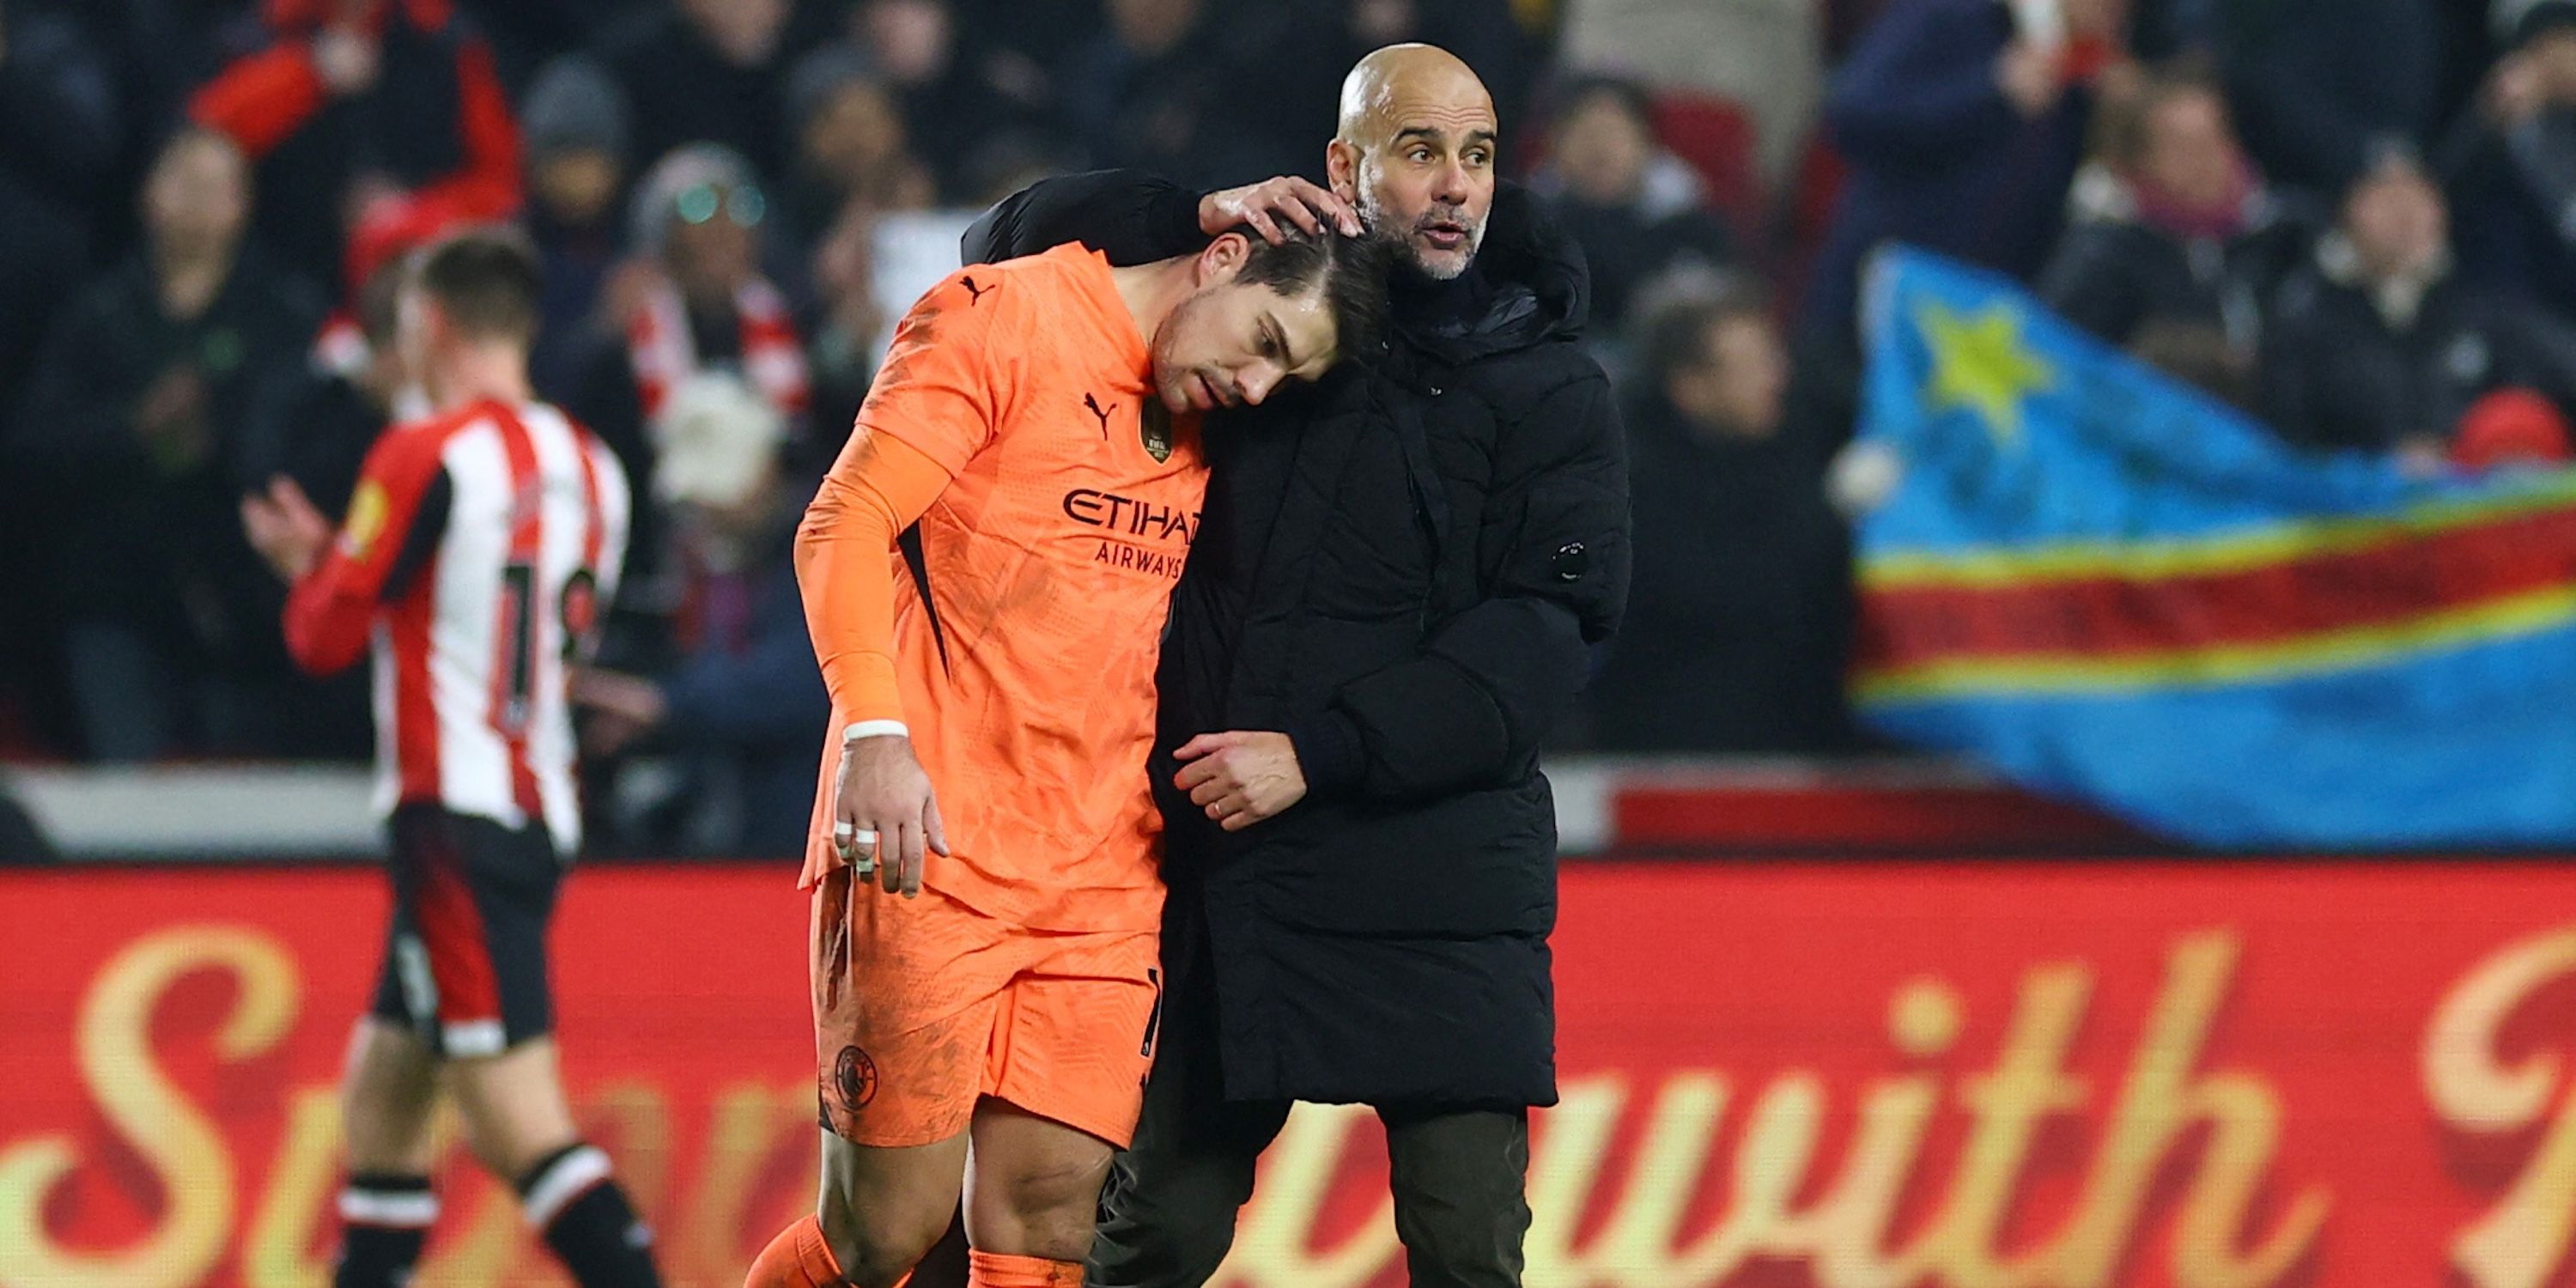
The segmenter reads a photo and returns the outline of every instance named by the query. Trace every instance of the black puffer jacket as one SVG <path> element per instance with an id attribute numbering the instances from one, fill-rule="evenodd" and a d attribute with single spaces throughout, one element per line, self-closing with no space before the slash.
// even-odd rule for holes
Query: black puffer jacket
<path id="1" fill-rule="evenodd" d="M 2115 346 L 2129 346 L 2150 324 L 2178 324 L 2218 332 L 2232 348 L 2251 354 L 2260 343 L 2263 303 L 2299 264 L 2315 242 L 2314 220 L 2305 208 L 2265 195 L 2248 199 L 2245 228 L 2231 236 L 2184 236 L 2143 219 L 2127 186 L 2105 175 L 2089 175 L 2078 180 L 2072 222 L 2039 282 L 2039 294 L 2059 314 Z"/>
<path id="2" fill-rule="evenodd" d="M 1588 645 L 1608 637 L 1623 607 L 1630 559 L 1622 442 L 1605 377 L 1576 343 L 1587 291 L 1580 254 L 1524 194 L 1508 187 L 1498 198 L 1476 269 L 1457 283 L 1399 290 L 1396 337 L 1374 361 L 1209 423 L 1212 481 L 1202 528 L 1177 591 L 1161 669 L 1160 750 L 1152 767 L 1167 819 L 1167 958 L 1175 989 L 1215 988 L 1227 1096 L 1369 1103 L 1546 1104 L 1555 1101 L 1549 935 L 1556 909 L 1554 812 L 1537 748 L 1583 686 Z M 966 258 L 985 261 L 1081 239 L 1125 263 L 1194 250 L 1196 195 L 1133 174 L 1106 172 L 1045 182 L 1001 204 L 967 235 Z M 1285 814 L 1235 834 L 1218 831 L 1173 788 L 1171 750 L 1199 732 L 1285 729 L 1295 741 L 1311 794 Z M 1213 980 L 1194 979 L 1194 960 L 1213 963 Z"/>
<path id="3" fill-rule="evenodd" d="M 2262 363 L 2265 416 L 2286 439 L 2308 449 L 2386 452 L 2417 438 L 2448 442 L 2471 406 L 2488 394 L 2514 387 L 2547 396 L 2565 415 L 2576 415 L 2576 330 L 2519 299 L 2485 290 L 2444 269 L 2409 288 L 2375 287 L 2363 277 L 2351 245 L 2338 235 L 2325 238 L 2311 264 L 2285 281 L 2275 301 Z"/>

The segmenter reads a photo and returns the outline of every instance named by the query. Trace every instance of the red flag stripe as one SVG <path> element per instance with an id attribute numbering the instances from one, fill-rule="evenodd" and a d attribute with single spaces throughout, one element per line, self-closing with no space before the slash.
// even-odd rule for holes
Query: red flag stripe
<path id="1" fill-rule="evenodd" d="M 2099 658 L 2281 640 L 2396 621 L 2576 582 L 2576 506 L 2527 513 L 2427 536 L 2418 542 L 2296 559 L 2229 573 L 2144 579 L 2097 578 L 1975 588 L 1944 586 L 1866 591 L 1856 651 L 1856 665 L 1866 672 L 1899 669 L 1965 658 L 2068 656 Z"/>

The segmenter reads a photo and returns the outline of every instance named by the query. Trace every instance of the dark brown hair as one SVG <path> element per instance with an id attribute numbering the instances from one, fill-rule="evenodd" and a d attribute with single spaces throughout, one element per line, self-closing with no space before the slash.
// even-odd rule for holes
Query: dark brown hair
<path id="1" fill-rule="evenodd" d="M 468 230 L 443 239 L 421 254 L 414 281 L 461 333 L 484 338 L 524 340 L 533 336 L 538 328 L 541 275 L 536 255 L 524 238 L 505 229 Z"/>
<path id="2" fill-rule="evenodd" d="M 1667 380 L 1681 371 L 1701 369 L 1712 362 L 1712 336 L 1721 324 L 1748 321 L 1768 327 L 1775 326 L 1769 300 L 1756 286 L 1730 282 L 1705 293 L 1688 295 L 1650 311 L 1643 321 L 1639 356 L 1657 381 Z"/>
<path id="3" fill-rule="evenodd" d="M 2207 95 L 2225 106 L 2226 98 L 2217 73 L 2205 60 L 2187 57 L 2151 71 L 2135 92 L 2102 106 L 2091 140 L 2093 156 L 2118 170 L 2131 170 L 2143 161 L 2150 145 L 2155 115 L 2166 105 L 2184 97 Z"/>
<path id="4" fill-rule="evenodd" d="M 1395 249 L 1388 241 L 1370 236 L 1346 237 L 1329 231 L 1320 238 L 1290 227 L 1284 241 L 1273 245 L 1251 230 L 1243 230 L 1251 249 L 1235 280 L 1241 284 L 1267 287 L 1285 298 L 1298 299 L 1321 290 L 1335 325 L 1335 352 L 1342 358 L 1371 356 L 1379 346 L 1385 328 L 1387 276 Z"/>

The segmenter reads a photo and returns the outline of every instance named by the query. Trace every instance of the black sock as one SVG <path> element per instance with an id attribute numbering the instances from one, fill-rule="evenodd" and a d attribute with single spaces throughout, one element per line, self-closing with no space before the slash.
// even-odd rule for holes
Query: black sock
<path id="1" fill-rule="evenodd" d="M 344 1228 L 343 1244 L 333 1274 L 333 1288 L 398 1288 L 409 1281 L 439 1207 L 426 1176 L 379 1173 L 353 1173 L 338 1200 Z"/>
<path id="2" fill-rule="evenodd" d="M 621 1188 L 612 1180 L 607 1156 L 592 1146 L 576 1144 L 555 1152 L 530 1169 L 517 1183 L 527 1217 L 582 1288 L 660 1288 L 660 1279 L 651 1255 L 651 1232 L 638 1220 Z"/>

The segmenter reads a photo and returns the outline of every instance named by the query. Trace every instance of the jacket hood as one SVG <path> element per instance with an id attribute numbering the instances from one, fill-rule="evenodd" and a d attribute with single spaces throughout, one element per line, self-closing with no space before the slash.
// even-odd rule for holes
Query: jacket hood
<path id="1" fill-rule="evenodd" d="M 1519 184 L 1498 183 L 1484 238 L 1471 270 L 1487 288 L 1483 309 L 1461 324 L 1443 327 L 1406 327 L 1407 335 L 1447 360 L 1459 362 L 1528 347 L 1545 340 L 1579 338 L 1588 315 L 1590 290 L 1588 270 L 1580 249 L 1545 205 Z"/>

